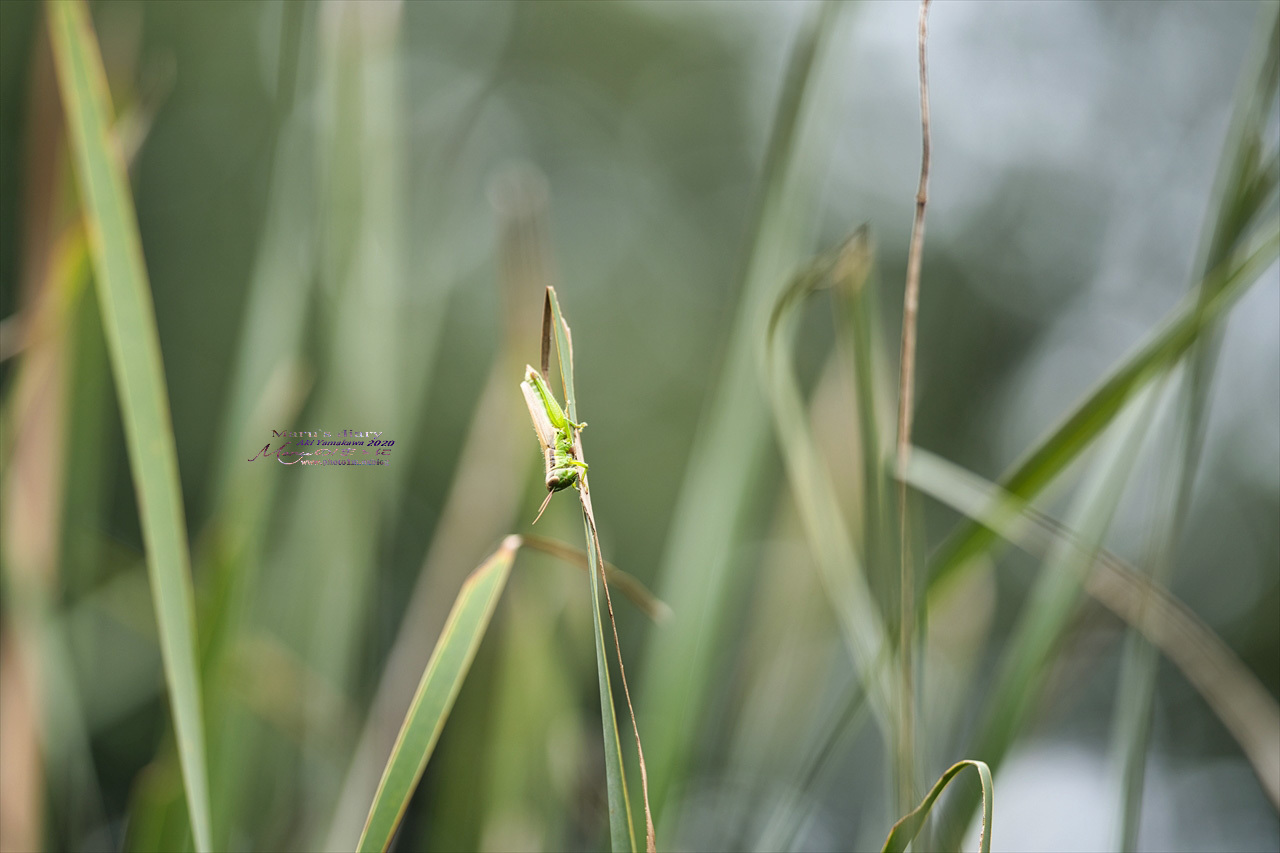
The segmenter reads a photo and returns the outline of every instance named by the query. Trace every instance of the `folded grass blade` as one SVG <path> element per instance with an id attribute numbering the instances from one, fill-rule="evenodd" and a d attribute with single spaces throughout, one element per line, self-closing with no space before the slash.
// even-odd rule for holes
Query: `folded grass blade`
<path id="1" fill-rule="evenodd" d="M 202 851 L 211 847 L 211 824 L 190 562 L 175 447 L 153 305 L 124 161 L 111 128 L 111 103 L 102 61 L 86 5 L 76 0 L 59 0 L 48 5 L 49 28 L 87 230 L 95 280 L 124 427 L 146 551 L 164 665 L 195 846 Z"/>
<path id="2" fill-rule="evenodd" d="M 427 666 L 385 768 L 358 845 L 358 851 L 384 851 L 389 846 L 434 748 L 488 625 L 520 544 L 519 536 L 509 536 L 499 549 L 464 582 Z"/>
<path id="3" fill-rule="evenodd" d="M 882 613 L 889 613 L 894 609 L 892 597 L 897 580 L 889 531 L 888 501 L 889 489 L 886 438 L 891 435 L 892 405 L 885 380 L 888 370 L 877 320 L 879 315 L 874 278 L 867 270 L 854 270 L 851 257 L 836 263 L 832 271 L 832 294 L 837 324 L 837 347 L 840 359 L 851 366 L 853 393 L 856 407 L 859 454 L 862 464 L 862 532 L 863 560 L 872 592 Z M 874 260 L 874 247 L 868 234 L 866 240 Z"/>
<path id="4" fill-rule="evenodd" d="M 641 781 L 646 824 L 646 851 L 654 853 L 656 840 L 648 793 L 647 770 L 635 715 L 628 687 L 608 586 L 604 579 L 604 563 L 595 522 L 587 476 L 584 470 L 578 489 L 582 504 L 592 593 L 593 622 L 605 747 L 611 842 L 613 851 L 636 850 L 635 835 L 618 732 L 605 644 L 603 619 L 599 590 L 603 588 L 625 697 L 633 726 Z M 568 325 L 562 316 L 554 288 L 549 286 L 546 292 L 542 346 L 543 368 L 548 367 L 550 339 L 554 334 L 568 417 L 572 423 L 578 420 L 574 382 L 572 340 Z M 584 461 L 580 432 L 575 439 L 577 458 Z"/>
<path id="5" fill-rule="evenodd" d="M 825 257 L 796 275 L 773 309 L 766 335 L 765 348 L 768 364 L 767 387 L 775 428 L 792 493 L 826 592 L 846 644 L 858 668 L 878 722 L 885 727 L 894 719 L 891 689 L 885 668 L 886 634 L 832 484 L 813 439 L 806 406 L 794 370 L 794 340 L 800 305 L 815 288 L 825 284 L 835 259 L 847 267 L 846 276 L 866 278 L 872 262 L 865 230 L 857 231 L 835 257 Z"/>
<path id="6" fill-rule="evenodd" d="M 945 771 L 918 807 L 899 820 L 890 831 L 883 847 L 884 853 L 901 853 L 921 829 L 934 803 L 952 779 L 967 767 L 973 767 L 980 776 L 983 813 L 982 831 L 979 848 L 982 853 L 990 853 L 994 788 L 991 771 L 985 762 L 974 760 L 961 760 Z"/>

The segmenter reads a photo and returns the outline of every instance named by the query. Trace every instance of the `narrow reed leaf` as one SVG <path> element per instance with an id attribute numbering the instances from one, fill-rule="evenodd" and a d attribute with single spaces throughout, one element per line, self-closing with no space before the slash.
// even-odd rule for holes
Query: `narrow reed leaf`
<path id="1" fill-rule="evenodd" d="M 1213 321 L 1225 314 L 1280 254 L 1280 220 L 1273 218 L 1260 228 L 1255 239 L 1205 277 L 1213 295 L 1202 304 L 1197 294 L 1188 295 L 1162 326 L 1103 380 L 1048 436 L 1039 442 L 1001 482 L 1002 487 L 1019 498 L 1030 499 L 1040 492 L 1108 426 L 1130 398 L 1183 355 Z M 988 549 L 998 537 L 991 529 L 970 521 L 950 536 L 931 561 L 930 586 Z"/>
<path id="2" fill-rule="evenodd" d="M 211 848 L 211 818 L 190 562 L 175 445 L 156 322 L 138 228 L 123 157 L 111 129 L 112 111 L 104 68 L 86 5 L 78 0 L 58 0 L 47 5 L 49 30 L 88 236 L 95 281 L 135 485 L 162 654 L 195 848 L 201 852 Z"/>
<path id="3" fill-rule="evenodd" d="M 460 590 L 424 673 L 386 765 L 357 848 L 361 852 L 387 850 L 435 746 L 487 628 L 521 542 L 519 536 L 508 536 L 497 551 L 468 577 Z"/>
<path id="4" fill-rule="evenodd" d="M 1136 629 L 1177 667 L 1237 741 L 1273 805 L 1280 810 L 1280 706 L 1254 674 L 1218 635 L 1179 600 L 1105 548 L 1098 551 L 1085 584 L 1085 592 Z M 1084 548 L 1078 533 L 1023 502 L 983 478 L 921 448 L 914 447 L 906 476 L 912 487 L 996 531 L 1001 537 L 1030 554 L 1042 556 L 1058 543 Z"/>
<path id="5" fill-rule="evenodd" d="M 982 853 L 990 853 L 994 788 L 991 771 L 986 763 L 976 760 L 961 760 L 945 771 L 918 807 L 899 820 L 892 828 L 882 849 L 886 853 L 902 853 L 919 832 L 935 802 L 947 785 L 966 767 L 973 767 L 980 776 L 983 813 L 979 848 Z"/>

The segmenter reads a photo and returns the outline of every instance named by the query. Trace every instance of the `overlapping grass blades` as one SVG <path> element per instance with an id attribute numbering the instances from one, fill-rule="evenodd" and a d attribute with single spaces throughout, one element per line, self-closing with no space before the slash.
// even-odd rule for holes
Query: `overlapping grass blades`
<path id="1" fill-rule="evenodd" d="M 990 853 L 994 797 L 994 788 L 991 771 L 985 761 L 963 760 L 955 764 L 943 773 L 918 807 L 899 820 L 892 828 L 883 847 L 884 853 L 902 853 L 919 832 L 937 799 L 952 780 L 967 767 L 973 767 L 980 776 L 983 812 L 979 850 L 983 853 Z"/>
<path id="2" fill-rule="evenodd" d="M 1079 541 L 1052 549 L 1022 610 L 1001 660 L 995 684 L 985 699 L 981 722 L 967 752 L 997 768 L 1031 717 L 1049 673 L 1053 655 L 1069 627 L 1090 568 L 1108 530 L 1141 447 L 1163 383 L 1138 393 L 1116 420 L 1073 501 L 1068 524 L 1079 532 Z M 975 804 L 973 795 L 963 791 L 949 801 L 940 818 L 939 837 L 945 847 L 957 844 Z"/>
<path id="3" fill-rule="evenodd" d="M 387 850 L 406 809 L 411 796 L 426 766 L 488 625 L 520 544 L 519 536 L 506 538 L 498 550 L 464 582 L 420 682 L 385 768 L 357 848 L 360 852 Z"/>
<path id="4" fill-rule="evenodd" d="M 1083 588 L 1088 594 L 1136 629 L 1183 673 L 1239 744 L 1273 805 L 1280 806 L 1280 705 L 1230 647 L 1181 602 L 1106 549 L 1098 549 Z M 1043 557 L 1053 546 L 1085 547 L 1077 533 L 975 474 L 916 446 L 905 475 L 912 487 L 997 532 L 1005 540 L 1031 554 Z"/>
<path id="5" fill-rule="evenodd" d="M 102 60 L 85 4 L 76 0 L 59 0 L 48 5 L 49 30 L 85 218 L 99 301 L 138 501 L 161 648 L 195 847 L 202 852 L 211 848 L 211 822 L 193 598 L 187 538 L 173 433 L 154 311 L 128 179 L 121 153 L 111 130 L 111 105 Z"/>
<path id="6" fill-rule="evenodd" d="M 1141 389 L 1184 355 L 1204 329 L 1229 310 L 1280 254 L 1280 219 L 1274 218 L 1255 229 L 1255 235 L 1205 278 L 1214 294 L 1202 305 L 1194 293 L 1175 309 L 1165 323 L 1101 382 L 1086 398 L 1001 481 L 1002 487 L 1019 498 L 1028 499 L 1035 496 L 1072 462 L 1108 425 L 1133 394 Z M 973 521 L 956 530 L 930 562 L 930 586 L 987 550 L 997 538 L 993 531 Z"/>
<path id="7" fill-rule="evenodd" d="M 652 639 L 642 680 L 640 717 L 645 724 L 653 773 L 653 799 L 661 819 L 666 800 L 681 780 L 700 727 L 713 664 L 723 626 L 723 606 L 731 588 L 733 554 L 749 516 L 767 445 L 767 412 L 757 381 L 758 346 L 763 327 L 782 282 L 808 254 L 817 212 L 816 164 L 824 163 L 825 134 L 813 129 L 826 64 L 844 12 L 842 5 L 829 1 L 804 22 L 791 51 L 788 71 L 779 96 L 755 214 L 747 244 L 739 302 L 720 373 L 696 435 L 677 500 L 660 573 L 659 595 L 675 609 L 676 618 Z"/>
<path id="8" fill-rule="evenodd" d="M 1272 166 L 1255 157 L 1258 173 L 1235 182 L 1247 199 L 1224 198 L 1221 202 L 1234 229 L 1228 237 L 1217 231 L 1212 243 L 1223 248 L 1221 259 L 1210 256 L 1212 266 L 1170 319 L 1081 402 L 1055 431 L 1037 445 L 1002 483 L 1003 490 L 1017 499 L 1029 501 L 1060 474 L 1139 395 L 1151 393 L 1151 385 L 1164 376 L 1196 344 L 1274 261 L 1280 251 L 1280 218 L 1256 221 L 1270 192 L 1258 189 L 1275 183 Z M 1077 550 L 1059 549 L 1020 622 L 995 691 L 990 697 L 973 755 L 997 765 L 1026 716 L 1037 691 L 1033 673 L 1044 664 L 1063 629 L 1084 578 L 1081 573 L 1091 563 Z M 931 585 L 990 549 L 999 538 L 993 529 L 973 521 L 963 524 L 942 547 L 931 564 Z M 1106 490 L 1122 487 L 1122 479 L 1108 485 L 1109 473 L 1101 469 L 1096 476 L 1101 487 L 1079 504 L 1081 514 L 1072 526 L 1090 528 L 1082 531 L 1087 551 L 1098 549 L 1116 501 Z M 954 844 L 975 802 L 973 796 L 953 797 L 943 810 L 941 841 Z M 1132 426 L 1134 447 L 1145 427 L 1139 423 Z M 1129 460 L 1122 454 L 1113 463 L 1124 468 Z"/>
<path id="9" fill-rule="evenodd" d="M 1218 168 L 1218 209 L 1201 240 L 1202 248 L 1197 267 L 1203 276 L 1224 261 L 1254 222 L 1261 208 L 1273 198 L 1280 169 L 1276 150 L 1263 162 L 1268 119 L 1280 80 L 1280 6 L 1264 3 L 1259 10 L 1258 37 L 1241 78 L 1232 125 Z M 1176 440 L 1172 467 L 1165 469 L 1164 499 L 1148 567 L 1154 583 L 1165 586 L 1172 573 L 1174 556 L 1190 509 L 1193 486 L 1205 436 L 1210 387 L 1222 341 L 1223 320 L 1219 319 L 1194 343 L 1189 368 L 1179 385 L 1180 423 L 1174 425 Z M 1158 660 L 1155 648 L 1136 630 L 1129 632 L 1120 671 L 1113 726 L 1113 748 L 1119 757 L 1122 798 L 1118 847 L 1122 850 L 1137 849 Z M 1202 280 L 1199 295 L 1201 305 L 1214 294 Z"/>

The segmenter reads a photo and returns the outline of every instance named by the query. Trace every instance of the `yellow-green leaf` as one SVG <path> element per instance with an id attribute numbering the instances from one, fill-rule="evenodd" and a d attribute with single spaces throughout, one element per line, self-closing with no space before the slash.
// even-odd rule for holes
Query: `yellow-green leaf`
<path id="1" fill-rule="evenodd" d="M 490 621 L 499 596 L 503 590 L 520 543 L 519 536 L 509 536 L 497 551 L 468 577 L 461 588 L 426 668 L 384 770 L 358 845 L 359 851 L 384 851 L 389 846 L 431 755 Z"/>

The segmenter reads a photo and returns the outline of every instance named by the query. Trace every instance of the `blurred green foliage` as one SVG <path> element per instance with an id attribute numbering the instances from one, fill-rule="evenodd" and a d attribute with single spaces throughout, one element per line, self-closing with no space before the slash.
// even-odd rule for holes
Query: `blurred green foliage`
<path id="1" fill-rule="evenodd" d="M 641 732 L 663 730 L 650 758 L 660 849 L 861 849 L 881 844 L 894 819 L 882 731 L 811 551 L 833 525 L 815 528 L 769 428 L 764 320 L 793 273 L 867 222 L 877 252 L 854 323 L 826 307 L 797 309 L 790 358 L 834 505 L 890 628 L 895 567 L 867 561 L 869 417 L 891 435 L 893 349 L 920 150 L 912 4 L 572 2 L 270 2 L 92 3 L 150 280 L 192 558 L 216 849 L 352 849 L 390 745 L 460 583 L 511 532 L 526 532 L 543 485 L 517 383 L 537 354 L 542 286 L 555 283 L 573 331 L 578 399 L 604 556 L 671 600 L 675 622 L 655 625 L 626 604 L 615 609 Z M 996 482 L 1200 282 L 1198 239 L 1241 194 L 1214 177 L 1271 32 L 1266 3 L 937 4 L 931 22 L 934 170 L 924 263 L 915 444 Z M 5 849 L 171 849 L 191 846 L 129 458 L 91 273 L 67 247 L 81 215 L 41 3 L 0 2 L 0 281 L 4 607 L 0 641 Z M 1167 474 L 1184 414 L 1170 390 L 1143 417 L 1128 390 L 1118 406 L 1140 443 L 1127 484 L 1093 502 L 1076 483 L 1100 457 L 1089 450 L 1065 467 L 1034 507 L 1058 518 L 1114 504 L 1083 533 L 1145 571 L 1161 530 L 1173 544 L 1163 584 L 1223 640 L 1271 713 L 1280 680 L 1280 279 L 1271 261 L 1240 285 L 1240 302 L 1211 333 L 1218 349 L 1185 516 L 1172 513 Z M 964 757 L 989 760 L 996 777 L 993 849 L 1104 849 L 1130 809 L 1109 753 L 1125 624 L 1068 585 L 1020 724 L 991 730 L 989 700 L 1041 572 L 1068 559 L 993 552 L 929 594 L 921 657 L 920 784 Z M 600 849 L 609 835 L 587 587 L 578 569 L 522 552 L 396 841 L 397 849 Z M 1235 739 L 1175 667 L 1156 668 L 1140 847 L 1275 848 L 1275 811 Z M 250 461 L 275 430 L 380 430 L 397 444 L 385 469 L 324 469 Z M 1254 127 L 1261 198 L 1235 227 L 1240 250 L 1255 248 L 1275 219 L 1274 164 L 1280 129 L 1271 88 Z M 705 610 L 681 608 L 677 573 L 698 573 L 671 539 L 683 522 L 695 538 L 733 504 L 714 551 L 724 573 Z M 706 476 L 719 434 L 740 443 L 743 488 L 700 508 L 692 483 Z M 966 521 L 943 504 L 920 500 L 920 561 Z M 576 501 L 555 499 L 538 531 L 577 543 Z M 728 381 L 742 383 L 741 431 L 714 432 Z M 818 46 L 809 79 L 795 82 L 806 44 Z M 1009 759 L 971 753 L 982 731 Z M 700 677 L 658 690 L 677 663 Z M 32 756 L 12 747 L 65 735 Z M 979 788 L 961 776 L 957 804 Z M 954 807 L 950 832 L 974 817 Z"/>

